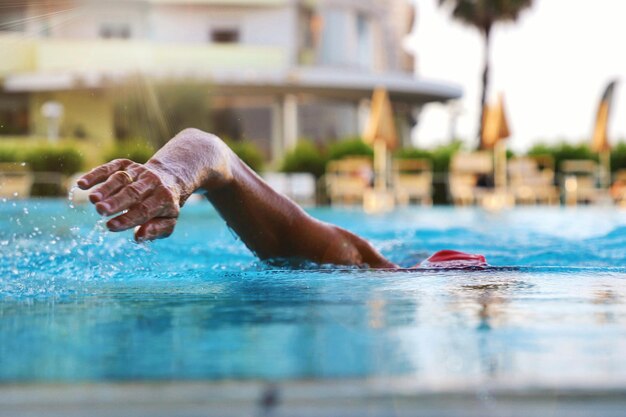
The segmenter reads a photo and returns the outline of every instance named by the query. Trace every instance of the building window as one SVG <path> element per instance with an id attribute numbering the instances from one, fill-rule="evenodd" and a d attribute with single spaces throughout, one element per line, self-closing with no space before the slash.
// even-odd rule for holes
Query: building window
<path id="1" fill-rule="evenodd" d="M 215 29 L 211 30 L 210 35 L 211 42 L 216 43 L 228 44 L 229 43 L 237 43 L 240 41 L 240 37 L 239 30 L 235 28 L 221 28 L 219 29 Z"/>
<path id="2" fill-rule="evenodd" d="M 356 58 L 359 66 L 366 69 L 370 69 L 372 65 L 372 34 L 370 21 L 367 15 L 361 13 L 357 13 L 356 18 L 356 32 L 357 48 L 356 52 L 357 54 Z"/>
<path id="3" fill-rule="evenodd" d="M 315 63 L 319 49 L 320 40 L 323 26 L 323 21 L 321 16 L 313 9 L 306 7 L 302 7 L 299 12 L 299 61 L 301 65 L 311 65 Z"/>
<path id="4" fill-rule="evenodd" d="M 22 94 L 6 94 L 0 96 L 0 135 L 25 135 L 29 133 L 29 99 L 28 95 Z"/>
<path id="5" fill-rule="evenodd" d="M 335 66 L 350 66 L 353 62 L 355 53 L 349 42 L 351 29 L 350 25 L 351 17 L 347 11 L 340 9 L 327 9 L 323 16 L 324 21 L 320 49 L 320 63 L 324 65 Z"/>
<path id="6" fill-rule="evenodd" d="M 100 26 L 99 34 L 101 38 L 108 39 L 127 39 L 131 37 L 131 29 L 129 23 L 105 23 Z"/>

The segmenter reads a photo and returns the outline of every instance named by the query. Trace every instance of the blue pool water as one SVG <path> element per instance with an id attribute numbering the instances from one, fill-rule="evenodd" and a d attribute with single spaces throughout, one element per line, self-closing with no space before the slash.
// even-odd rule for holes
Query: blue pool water
<path id="1" fill-rule="evenodd" d="M 437 385 L 495 382 L 525 385 L 626 386 L 626 213 L 611 208 L 522 208 L 493 214 L 478 209 L 416 208 L 370 217 L 358 210 L 313 209 L 313 216 L 341 225 L 367 238 L 390 259 L 407 267 L 443 248 L 485 254 L 492 265 L 521 267 L 515 270 L 397 272 L 335 269 L 320 266 L 296 270 L 268 266 L 257 261 L 226 227 L 208 203 L 186 206 L 172 238 L 147 245 L 132 244 L 130 233 L 112 234 L 104 231 L 91 207 L 71 207 L 64 201 L 1 202 L 0 206 L 0 379 L 1 383 L 200 379 L 211 380 L 253 379 L 270 380 L 400 377 Z"/>

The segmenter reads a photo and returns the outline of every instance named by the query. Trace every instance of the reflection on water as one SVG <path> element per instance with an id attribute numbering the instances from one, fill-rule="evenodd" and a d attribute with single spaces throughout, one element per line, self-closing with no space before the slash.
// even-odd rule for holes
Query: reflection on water
<path id="1" fill-rule="evenodd" d="M 601 225 L 611 219 L 615 226 L 607 232 L 597 224 L 604 237 L 591 234 L 593 224 L 580 226 L 588 235 L 563 236 L 542 223 L 532 230 L 523 212 L 509 214 L 520 228 L 520 237 L 499 235 L 505 219 L 497 217 L 488 228 L 481 213 L 460 212 L 445 229 L 440 223 L 450 212 L 417 210 L 396 217 L 366 218 L 354 213 L 323 211 L 316 213 L 365 235 L 392 257 L 406 258 L 444 248 L 471 250 L 474 245 L 497 265 L 522 265 L 518 270 L 393 272 L 273 269 L 257 262 L 206 206 L 188 208 L 174 238 L 144 247 L 132 244 L 128 236 L 103 233 L 91 211 L 70 210 L 54 203 L 29 203 L 27 214 L 19 204 L 1 208 L 0 223 L 0 382 L 152 379 L 267 379 L 402 376 L 439 386 L 451 383 L 473 385 L 488 381 L 525 384 L 548 383 L 607 385 L 626 384 L 626 275 L 618 245 L 626 240 L 619 232 L 621 221 L 607 216 L 598 219 Z M 576 245 L 597 250 L 588 266 L 573 255 Z M 532 233 L 560 243 L 546 251 L 544 241 L 531 239 Z M 544 266 L 520 259 L 548 259 Z M 504 242 L 518 249 L 503 252 Z M 559 250 L 559 259 L 548 257 Z"/>
<path id="2" fill-rule="evenodd" d="M 0 349 L 0 377 L 6 381 L 31 377 L 56 379 L 199 378 L 233 378 L 254 377 L 277 378 L 289 376 L 356 376 L 402 372 L 405 364 L 385 333 L 399 321 L 406 325 L 406 319 L 397 311 L 384 312 L 387 322 L 385 330 L 371 328 L 368 319 L 368 301 L 334 295 L 323 296 L 330 289 L 321 282 L 307 288 L 303 282 L 283 282 L 279 285 L 252 277 L 241 277 L 225 286 L 199 280 L 191 284 L 164 287 L 111 285 L 94 288 L 94 295 L 72 298 L 59 302 L 4 303 L 0 309 L 0 331 L 4 341 Z"/>

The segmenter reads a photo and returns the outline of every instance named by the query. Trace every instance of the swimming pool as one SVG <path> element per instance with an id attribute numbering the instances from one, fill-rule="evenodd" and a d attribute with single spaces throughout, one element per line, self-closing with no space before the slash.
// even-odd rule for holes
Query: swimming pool
<path id="1" fill-rule="evenodd" d="M 186 206 L 173 237 L 147 245 L 132 244 L 130 233 L 112 234 L 105 232 L 91 206 L 70 207 L 66 201 L 1 202 L 0 208 L 0 384 L 68 383 L 142 381 L 284 381 L 392 380 L 418 384 L 420 390 L 477 389 L 488 386 L 626 391 L 626 213 L 612 208 L 520 208 L 493 214 L 479 209 L 412 208 L 372 217 L 356 209 L 311 209 L 314 216 L 340 225 L 365 237 L 393 261 L 407 267 L 444 248 L 484 254 L 492 265 L 519 268 L 478 271 L 430 271 L 396 272 L 314 267 L 296 270 L 268 266 L 258 262 L 225 226 L 208 202 Z"/>

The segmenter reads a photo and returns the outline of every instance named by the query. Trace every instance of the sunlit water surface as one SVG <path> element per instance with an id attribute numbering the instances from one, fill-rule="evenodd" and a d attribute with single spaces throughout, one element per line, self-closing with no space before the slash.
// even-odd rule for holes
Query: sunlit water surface
<path id="1" fill-rule="evenodd" d="M 357 210 L 311 209 L 313 216 L 341 225 L 367 238 L 389 258 L 406 267 L 443 248 L 485 254 L 492 265 L 520 268 L 478 271 L 440 271 L 390 272 L 334 269 L 320 266 L 294 270 L 261 264 L 227 228 L 208 203 L 185 207 L 174 237 L 144 246 L 131 243 L 131 233 L 112 234 L 105 231 L 91 207 L 71 207 L 64 201 L 1 202 L 0 207 L 0 382 L 222 379 L 258 379 L 271 380 L 382 377 L 402 377 L 433 384 L 494 382 L 626 387 L 626 213 L 611 209 L 519 209 L 497 213 L 471 209 L 408 209 L 381 216 L 368 216 Z"/>

